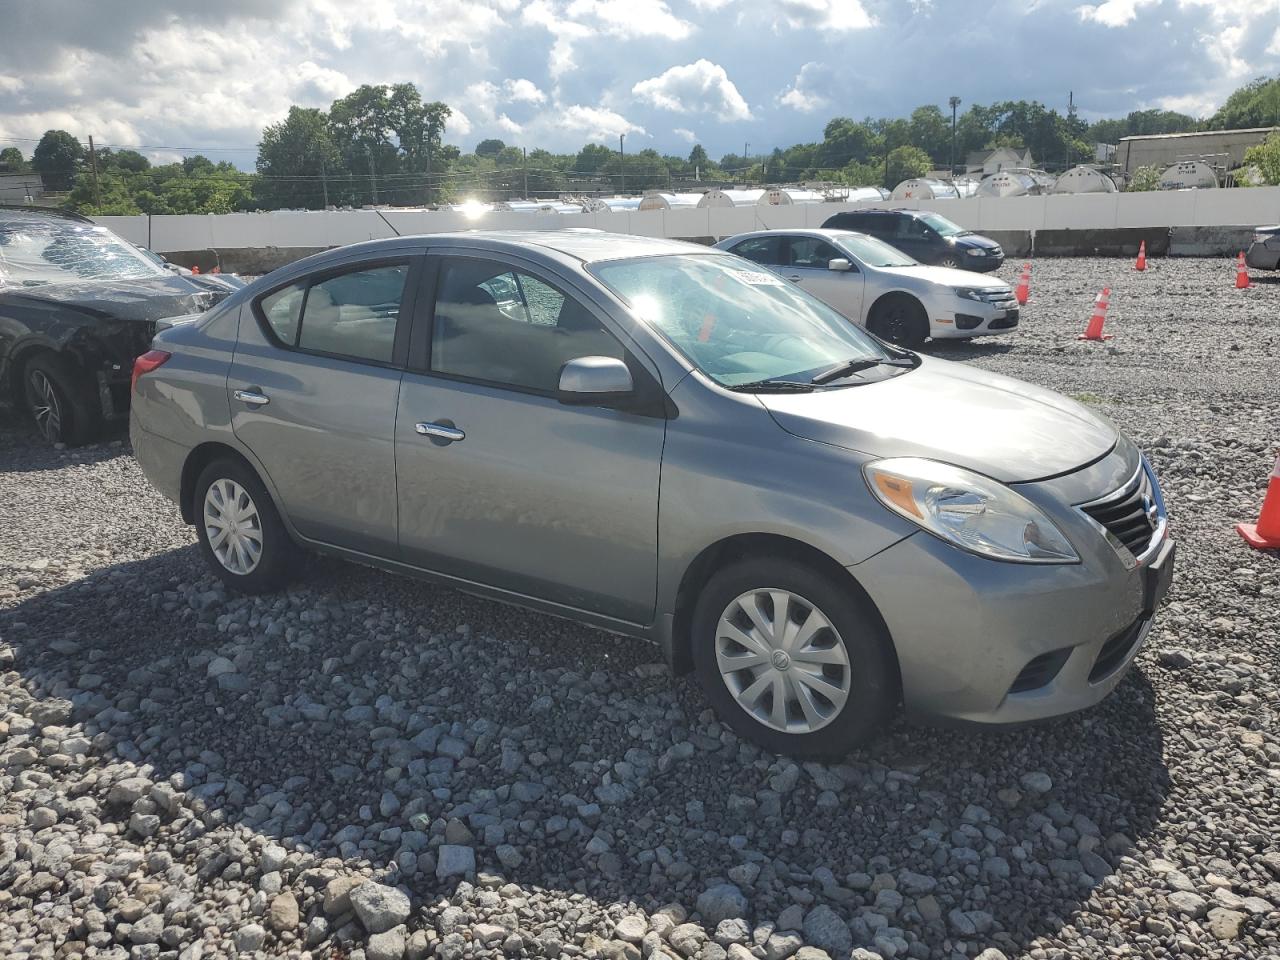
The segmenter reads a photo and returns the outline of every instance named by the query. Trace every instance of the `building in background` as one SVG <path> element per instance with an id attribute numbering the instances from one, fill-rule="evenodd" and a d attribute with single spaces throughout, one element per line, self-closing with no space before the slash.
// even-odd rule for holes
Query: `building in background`
<path id="1" fill-rule="evenodd" d="M 1241 166 L 1247 149 L 1263 142 L 1269 134 L 1280 131 L 1280 126 L 1244 129 L 1135 136 L 1120 139 L 1115 158 L 1121 172 L 1127 177 L 1140 167 L 1151 166 L 1164 169 L 1184 160 L 1204 161 L 1221 174 Z"/>
<path id="2" fill-rule="evenodd" d="M 0 205 L 21 205 L 38 203 L 44 192 L 43 184 L 40 175 L 31 171 L 26 173 L 0 173 Z"/>
<path id="3" fill-rule="evenodd" d="M 1032 168 L 1034 165 L 1030 148 L 1000 147 L 995 149 L 979 151 L 970 154 L 966 160 L 966 173 L 984 176 L 988 176 L 1006 170 Z"/>

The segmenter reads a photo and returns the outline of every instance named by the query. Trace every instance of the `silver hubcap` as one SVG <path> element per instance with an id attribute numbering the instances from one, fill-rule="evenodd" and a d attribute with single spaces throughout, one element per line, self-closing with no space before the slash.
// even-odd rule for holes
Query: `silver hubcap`
<path id="1" fill-rule="evenodd" d="M 33 369 L 28 376 L 30 405 L 39 431 L 46 440 L 57 441 L 61 436 L 61 411 L 56 390 L 53 384 L 43 371 Z"/>
<path id="2" fill-rule="evenodd" d="M 206 494 L 203 513 L 206 533 L 211 550 L 220 563 L 233 574 L 246 575 L 256 568 L 260 560 L 263 547 L 263 535 L 260 517 L 251 496 L 242 486 L 230 479 L 219 479 L 210 485 Z"/>
<path id="3" fill-rule="evenodd" d="M 850 692 L 851 672 L 847 652 L 835 627 L 819 609 L 797 594 L 778 588 L 763 588 L 744 593 L 727 605 L 718 622 L 715 643 L 716 660 L 723 681 L 741 708 L 759 722 L 775 730 L 795 734 L 811 733 L 826 726 L 842 711 Z"/>

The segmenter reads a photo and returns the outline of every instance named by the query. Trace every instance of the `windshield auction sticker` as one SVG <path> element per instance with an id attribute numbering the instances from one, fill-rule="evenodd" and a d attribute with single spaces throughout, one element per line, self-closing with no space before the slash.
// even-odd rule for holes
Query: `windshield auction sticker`
<path id="1" fill-rule="evenodd" d="M 751 285 L 782 285 L 782 281 L 776 275 L 764 272 L 742 271 L 733 271 L 734 275 L 742 282 Z"/>

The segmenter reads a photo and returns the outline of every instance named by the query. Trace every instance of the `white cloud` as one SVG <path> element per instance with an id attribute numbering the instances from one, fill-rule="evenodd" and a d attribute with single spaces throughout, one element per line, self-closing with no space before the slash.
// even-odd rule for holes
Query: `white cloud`
<path id="1" fill-rule="evenodd" d="M 693 24 L 674 15 L 664 0 L 571 0 L 566 9 L 569 20 L 594 22 L 604 33 L 625 38 L 639 36 L 660 36 L 674 41 L 687 38 L 694 30 Z"/>
<path id="2" fill-rule="evenodd" d="M 530 80 L 521 78 L 513 80 L 509 79 L 504 82 L 504 91 L 508 101 L 536 104 L 544 103 L 547 99 L 545 94 Z"/>
<path id="3" fill-rule="evenodd" d="M 1159 0 L 1106 0 L 1102 3 L 1093 5 L 1082 5 L 1076 9 L 1082 21 L 1093 21 L 1108 27 L 1119 27 L 1127 25 L 1136 19 L 1139 9 L 1159 2 Z"/>
<path id="4" fill-rule="evenodd" d="M 327 106 L 334 100 L 349 93 L 356 86 L 346 74 L 341 71 L 318 65 L 309 59 L 299 64 L 296 70 L 296 82 L 293 88 L 295 95 L 302 104 L 310 106 Z"/>
<path id="5" fill-rule="evenodd" d="M 830 70 L 823 64 L 811 61 L 803 65 L 790 87 L 783 91 L 778 98 L 780 104 L 803 113 L 810 113 L 826 107 L 831 101 L 818 90 L 831 86 Z"/>
<path id="6" fill-rule="evenodd" d="M 821 29 L 840 32 L 865 29 L 875 25 L 876 21 L 859 0 L 776 0 L 781 16 L 781 23 L 793 29 L 802 30 L 812 30 Z"/>
<path id="7" fill-rule="evenodd" d="M 645 128 L 630 121 L 621 115 L 609 109 L 582 105 L 571 105 L 552 112 L 548 125 L 564 132 L 579 136 L 588 141 L 611 141 L 616 139 L 619 134 L 645 134 Z"/>
<path id="8" fill-rule="evenodd" d="M 750 109 L 722 66 L 700 58 L 696 63 L 672 67 L 660 75 L 637 83 L 632 88 L 632 93 L 639 99 L 661 109 L 682 113 L 709 113 L 724 121 L 751 119 Z"/>
<path id="9" fill-rule="evenodd" d="M 695 143 L 698 139 L 694 131 L 680 127 L 676 127 L 671 131 L 674 135 L 689 143 Z"/>

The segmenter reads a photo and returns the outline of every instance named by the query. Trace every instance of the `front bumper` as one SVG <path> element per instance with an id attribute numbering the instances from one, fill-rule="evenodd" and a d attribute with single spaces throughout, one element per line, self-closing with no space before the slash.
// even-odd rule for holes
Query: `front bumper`
<path id="1" fill-rule="evenodd" d="M 1016 301 L 991 303 L 954 297 L 947 299 L 945 312 L 940 311 L 932 317 L 931 336 L 935 339 L 958 339 L 1009 333 L 1018 327 L 1021 316 L 1019 306 Z"/>
<path id="2" fill-rule="evenodd" d="M 959 258 L 962 269 L 983 273 L 991 272 L 999 268 L 1005 261 L 1004 250 L 998 249 L 975 256 L 971 256 L 966 252 L 962 253 Z"/>
<path id="3" fill-rule="evenodd" d="M 1165 523 L 1140 564 L 1122 555 L 1072 506 L 1048 509 L 1056 495 L 1051 480 L 1034 496 L 1019 488 L 1052 516 L 1082 556 L 1079 564 L 1038 566 L 992 561 L 963 551 L 922 531 L 849 569 L 878 606 L 898 653 L 904 701 L 908 715 L 919 719 L 986 724 L 1017 724 L 1068 714 L 1097 704 L 1118 685 L 1144 641 L 1171 579 L 1174 547 Z"/>
<path id="4" fill-rule="evenodd" d="M 1246 253 L 1246 263 L 1249 268 L 1273 270 L 1280 269 L 1280 237 L 1275 237 L 1267 241 L 1260 242 L 1255 241 L 1251 244 Z"/>

